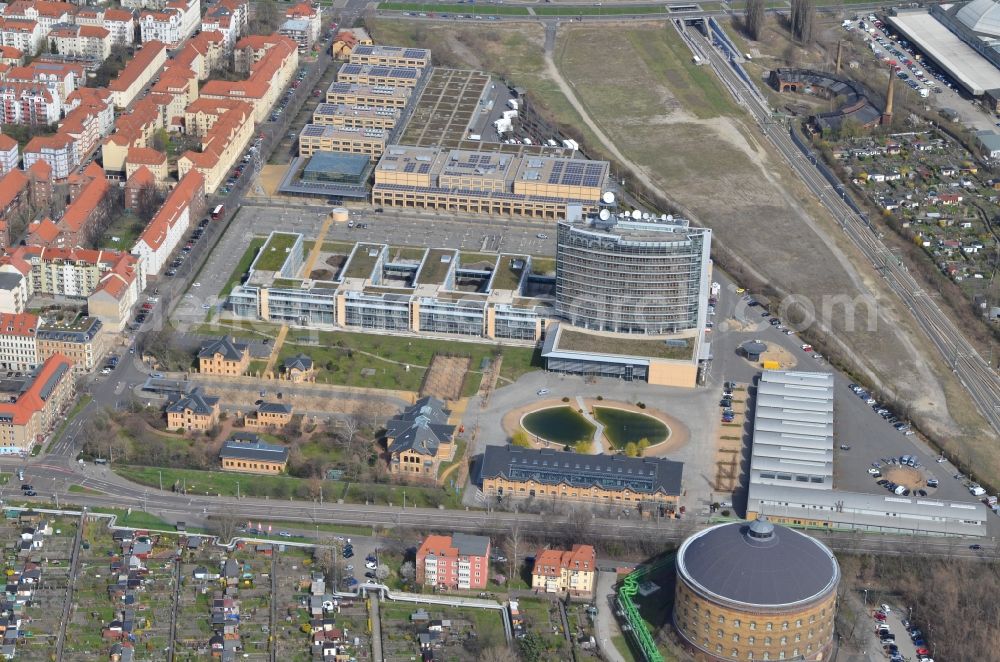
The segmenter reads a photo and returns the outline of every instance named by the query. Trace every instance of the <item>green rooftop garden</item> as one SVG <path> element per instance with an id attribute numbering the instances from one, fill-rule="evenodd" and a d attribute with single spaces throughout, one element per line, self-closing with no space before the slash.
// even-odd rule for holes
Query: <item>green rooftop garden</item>
<path id="1" fill-rule="evenodd" d="M 296 234 L 284 233 L 275 233 L 270 238 L 263 246 L 254 268 L 259 271 L 276 271 L 280 270 L 288 256 L 290 250 L 300 236 Z"/>
<path id="2" fill-rule="evenodd" d="M 521 256 L 509 255 L 501 255 L 492 286 L 492 290 L 513 290 L 517 288 L 524 271 L 524 266 L 526 262 L 526 258 Z M 516 262 L 520 268 L 515 269 L 513 265 Z"/>
<path id="3" fill-rule="evenodd" d="M 375 244 L 358 244 L 356 249 L 347 267 L 344 277 L 351 278 L 369 278 L 380 253 L 381 247 Z"/>
<path id="4" fill-rule="evenodd" d="M 564 325 L 560 325 L 560 333 L 557 343 L 557 349 L 561 350 L 603 354 L 634 356 L 675 360 L 691 360 L 693 351 L 693 343 L 691 338 L 671 339 L 670 345 L 664 339 L 632 338 L 620 336 L 611 337 L 571 330 Z"/>
<path id="5" fill-rule="evenodd" d="M 450 249 L 433 249 L 428 252 L 417 281 L 424 284 L 442 284 L 453 261 L 455 251 Z M 448 256 L 452 259 L 446 261 L 441 260 L 444 256 Z"/>

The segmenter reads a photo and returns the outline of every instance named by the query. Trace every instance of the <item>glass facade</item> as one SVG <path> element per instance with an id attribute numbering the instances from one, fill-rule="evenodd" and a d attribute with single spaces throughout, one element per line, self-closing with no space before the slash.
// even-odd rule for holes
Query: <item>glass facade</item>
<path id="1" fill-rule="evenodd" d="M 540 316 L 534 308 L 520 308 L 499 303 L 495 308 L 494 322 L 495 326 L 495 337 L 505 339 L 528 340 L 534 340 L 536 335 L 537 322 Z"/>
<path id="2" fill-rule="evenodd" d="M 410 330 L 410 297 L 405 295 L 369 295 L 359 292 L 347 292 L 345 296 L 345 307 L 343 325 L 366 329 L 404 331 Z"/>
<path id="3" fill-rule="evenodd" d="M 419 300 L 420 309 L 419 330 L 428 332 L 475 336 L 483 336 L 485 329 L 485 302 L 473 300 L 452 300 L 424 297 Z"/>
<path id="4" fill-rule="evenodd" d="M 701 311 L 705 299 L 711 232 L 679 223 L 638 221 L 588 225 L 562 222 L 558 225 L 556 269 L 556 313 L 574 326 L 604 332 L 647 335 L 666 335 L 699 327 Z"/>

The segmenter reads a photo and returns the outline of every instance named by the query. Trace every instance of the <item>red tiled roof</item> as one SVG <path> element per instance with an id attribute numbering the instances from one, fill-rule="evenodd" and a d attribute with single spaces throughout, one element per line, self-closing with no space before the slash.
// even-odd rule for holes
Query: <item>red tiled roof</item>
<path id="1" fill-rule="evenodd" d="M 134 15 L 131 10 L 123 9 L 107 9 L 104 15 L 105 21 L 126 22 L 134 20 Z"/>
<path id="2" fill-rule="evenodd" d="M 83 37 L 104 39 L 110 35 L 110 31 L 105 28 L 98 26 L 84 25 L 80 27 L 80 36 Z"/>
<path id="3" fill-rule="evenodd" d="M 28 312 L 17 314 L 6 313 L 0 314 L 0 335 L 11 336 L 35 337 L 39 319 L 37 315 Z"/>
<path id="4" fill-rule="evenodd" d="M 9 136 L 4 134 L 0 134 L 0 151 L 7 152 L 12 149 L 17 148 L 18 142 Z"/>
<path id="5" fill-rule="evenodd" d="M 179 183 L 170 194 L 155 216 L 138 239 L 154 250 L 158 249 L 165 239 L 168 231 L 194 199 L 200 190 L 204 189 L 204 177 L 195 170 L 191 170 L 181 179 Z"/>
<path id="6" fill-rule="evenodd" d="M 152 185 L 156 183 L 156 178 L 146 165 L 140 166 L 126 182 L 126 190 L 133 188 L 137 188 L 146 185 Z"/>
<path id="7" fill-rule="evenodd" d="M 167 159 L 167 154 L 151 148 L 135 147 L 130 147 L 128 151 L 126 159 L 128 163 L 134 164 L 155 165 L 162 165 L 166 163 Z"/>
<path id="8" fill-rule="evenodd" d="M 77 233 L 85 226 L 100 205 L 109 189 L 109 184 L 103 176 L 91 180 L 76 197 L 66 210 L 60 223 L 66 226 L 71 232 Z"/>
<path id="9" fill-rule="evenodd" d="M 42 410 L 45 406 L 48 395 L 43 397 L 42 392 L 58 374 L 60 370 L 64 371 L 59 379 L 72 379 L 71 371 L 72 361 L 60 353 L 55 353 L 46 360 L 32 381 L 30 385 L 17 399 L 15 403 L 0 403 L 0 417 L 11 418 L 14 425 L 24 425 L 29 422 L 33 414 Z"/>
<path id="10" fill-rule="evenodd" d="M 43 160 L 38 160 L 28 168 L 28 172 L 32 174 L 32 176 L 39 180 L 50 181 L 52 177 L 52 166 Z"/>
<path id="11" fill-rule="evenodd" d="M 16 199 L 19 194 L 27 188 L 29 181 L 27 176 L 20 170 L 14 169 L 9 172 L 0 179 L 0 211 L 5 209 Z"/>
<path id="12" fill-rule="evenodd" d="M 108 88 L 113 91 L 125 91 L 145 71 L 166 47 L 162 41 L 152 40 L 145 43 L 135 56 L 119 74 L 117 78 L 109 83 Z"/>
<path id="13" fill-rule="evenodd" d="M 37 243 L 48 244 L 56 240 L 61 234 L 59 227 L 53 220 L 47 217 L 39 221 L 34 221 L 29 225 L 28 230 L 29 235 L 28 241 L 32 243 Z"/>

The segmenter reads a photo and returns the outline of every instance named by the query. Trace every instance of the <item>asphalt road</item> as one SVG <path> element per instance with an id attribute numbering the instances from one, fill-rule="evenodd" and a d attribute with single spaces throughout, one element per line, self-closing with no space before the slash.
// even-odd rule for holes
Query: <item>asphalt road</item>
<path id="1" fill-rule="evenodd" d="M 949 316 L 924 291 L 903 264 L 879 238 L 878 231 L 864 218 L 856 214 L 836 192 L 818 170 L 814 162 L 804 156 L 794 144 L 785 126 L 771 122 L 772 110 L 757 89 L 748 84 L 733 71 L 723 55 L 695 31 L 690 31 L 709 57 L 713 69 L 728 87 L 739 91 L 738 98 L 756 119 L 763 133 L 842 227 L 848 237 L 882 274 L 888 285 L 900 298 L 965 387 L 983 415 L 996 431 L 1000 432 L 1000 377 L 967 340 Z"/>

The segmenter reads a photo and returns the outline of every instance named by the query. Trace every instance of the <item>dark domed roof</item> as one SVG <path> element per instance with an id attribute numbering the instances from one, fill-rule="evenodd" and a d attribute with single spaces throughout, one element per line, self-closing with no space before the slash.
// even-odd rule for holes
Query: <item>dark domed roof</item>
<path id="1" fill-rule="evenodd" d="M 762 518 L 750 523 L 740 522 L 715 526 L 691 537 L 682 545 L 677 558 L 678 572 L 687 584 L 706 597 L 737 603 L 768 607 L 790 606 L 810 602 L 825 596 L 834 590 L 839 579 L 839 566 L 831 551 L 819 541 L 789 528 L 775 525 Z"/>

